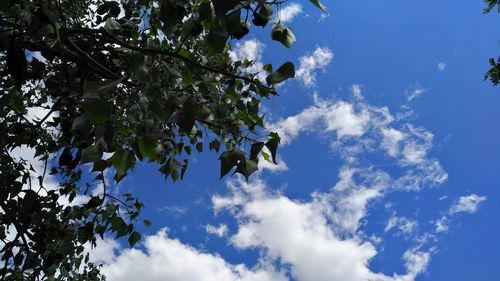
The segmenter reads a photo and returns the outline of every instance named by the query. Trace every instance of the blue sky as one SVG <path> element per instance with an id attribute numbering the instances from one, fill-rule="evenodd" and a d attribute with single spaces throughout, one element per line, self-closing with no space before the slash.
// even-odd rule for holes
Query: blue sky
<path id="1" fill-rule="evenodd" d="M 296 34 L 297 43 L 289 50 L 269 39 L 269 29 L 256 29 L 240 43 L 233 43 L 233 57 L 249 56 L 258 63 L 293 61 L 297 68 L 297 77 L 279 87 L 280 96 L 265 103 L 267 127 L 278 131 L 284 140 L 279 152 L 279 166 L 265 165 L 248 183 L 237 177 L 219 179 L 218 155 L 208 152 L 196 155 L 184 181 L 174 184 L 163 179 L 152 165 L 142 164 L 116 189 L 117 193 L 133 192 L 146 204 L 143 217 L 153 221 L 153 226 L 142 229 L 145 239 L 133 250 L 112 240 L 101 241 L 93 254 L 94 260 L 101 263 L 108 280 L 332 280 L 355 281 L 382 280 L 497 280 L 500 273 L 499 215 L 500 153 L 500 91 L 482 78 L 488 67 L 488 58 L 498 55 L 500 34 L 498 13 L 482 15 L 482 1 L 394 1 L 325 1 L 330 13 L 322 14 L 307 2 L 295 0 L 284 5 L 282 17 Z"/>

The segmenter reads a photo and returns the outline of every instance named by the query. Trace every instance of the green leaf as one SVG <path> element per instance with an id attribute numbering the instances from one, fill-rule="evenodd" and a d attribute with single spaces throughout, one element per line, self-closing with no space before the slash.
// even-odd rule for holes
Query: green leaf
<path id="1" fill-rule="evenodd" d="M 267 75 L 266 82 L 269 84 L 274 84 L 282 82 L 290 78 L 296 77 L 295 76 L 295 67 L 293 63 L 288 61 L 289 62 L 286 62 L 275 71 L 268 76 Z"/>
<path id="2" fill-rule="evenodd" d="M 129 236 L 128 241 L 130 245 L 130 247 L 133 247 L 139 240 L 140 242 L 141 237 L 139 233 L 136 231 L 135 231 Z"/>
<path id="3" fill-rule="evenodd" d="M 203 2 L 199 5 L 198 10 L 200 20 L 209 21 L 211 20 L 213 16 L 212 7 L 210 3 L 211 2 Z"/>
<path id="4" fill-rule="evenodd" d="M 203 152 L 203 144 L 202 142 L 198 142 L 196 145 L 196 148 L 199 153 Z"/>
<path id="5" fill-rule="evenodd" d="M 186 13 L 184 6 L 183 1 L 168 0 L 160 1 L 159 18 L 163 23 L 163 27 L 162 28 L 163 32 L 168 33 L 172 33 L 175 29 L 176 25 L 180 23 L 184 17 Z"/>
<path id="6" fill-rule="evenodd" d="M 272 133 L 269 134 L 269 139 L 265 144 L 265 145 L 269 150 L 271 153 L 272 159 L 274 164 L 277 164 L 276 159 L 276 154 L 277 148 L 279 144 L 281 139 L 277 133 L 272 132 Z"/>
<path id="7" fill-rule="evenodd" d="M 180 176 L 178 172 L 178 170 L 172 170 L 171 173 L 171 177 L 174 183 L 178 180 Z"/>
<path id="8" fill-rule="evenodd" d="M 115 89 L 115 87 L 123 81 L 126 77 L 121 78 L 114 81 L 107 80 L 103 81 L 84 81 L 83 86 L 83 90 L 84 98 L 98 98 L 102 96 L 102 94 L 108 93 L 109 92 Z"/>
<path id="9" fill-rule="evenodd" d="M 220 157 L 221 165 L 221 169 L 220 178 L 223 178 L 234 166 L 238 165 L 239 162 L 245 160 L 245 152 L 240 150 L 231 150 L 224 152 Z"/>
<path id="10" fill-rule="evenodd" d="M 258 159 L 258 155 L 261 151 L 265 144 L 263 143 L 265 142 L 258 142 L 253 144 L 252 144 L 251 148 L 250 159 L 256 161 Z"/>
<path id="11" fill-rule="evenodd" d="M 210 142 L 209 146 L 210 150 L 215 150 L 218 154 L 220 147 L 220 141 L 216 140 L 212 140 L 214 141 Z"/>
<path id="12" fill-rule="evenodd" d="M 157 152 L 156 147 L 157 149 L 157 143 L 156 139 L 149 135 L 142 137 L 138 142 L 139 150 L 142 156 L 148 158 L 152 160 L 156 160 L 157 156 Z"/>
<path id="13" fill-rule="evenodd" d="M 94 162 L 101 160 L 102 155 L 102 151 L 100 151 L 97 147 L 93 146 L 92 146 L 85 148 L 82 153 L 82 156 L 80 161 L 83 165 L 83 163 Z"/>
<path id="14" fill-rule="evenodd" d="M 272 39 L 281 43 L 288 48 L 290 48 L 292 44 L 296 41 L 296 38 L 292 31 L 280 23 L 279 23 L 274 26 L 274 27 L 272 31 L 271 36 Z"/>
<path id="15" fill-rule="evenodd" d="M 182 78 L 185 84 L 192 85 L 194 82 L 191 73 L 191 72 L 187 67 L 183 69 L 182 74 Z"/>
<path id="16" fill-rule="evenodd" d="M 80 132 L 85 132 L 91 129 L 91 125 L 87 123 L 87 119 L 83 116 L 77 116 L 73 121 L 72 128 L 71 126 L 71 131 Z"/>
<path id="17" fill-rule="evenodd" d="M 129 60 L 130 68 L 132 71 L 136 71 L 144 64 L 145 60 L 145 58 L 143 54 L 137 53 L 132 53 L 130 56 Z"/>
<path id="18" fill-rule="evenodd" d="M 177 170 L 184 167 L 180 162 L 173 158 L 170 158 L 166 163 L 166 164 L 161 167 L 160 167 L 159 171 L 166 176 L 164 177 L 166 178 L 169 176 L 171 176 L 173 181 L 175 182 L 178 179 L 179 175 Z"/>
<path id="19" fill-rule="evenodd" d="M 310 2 L 323 11 L 326 12 L 326 6 L 321 3 L 320 1 L 316 0 L 309 0 Z"/>
<path id="20" fill-rule="evenodd" d="M 122 29 L 122 28 L 119 22 L 112 18 L 108 18 L 105 23 L 104 28 L 107 31 L 111 33 L 112 33 L 118 30 Z"/>
<path id="21" fill-rule="evenodd" d="M 123 218 L 120 217 L 115 215 L 115 216 L 112 217 L 110 221 L 111 225 L 111 230 L 115 232 L 116 232 L 116 238 L 124 236 L 128 233 L 128 229 L 127 225 L 123 219 Z"/>
<path id="22" fill-rule="evenodd" d="M 87 99 L 82 103 L 82 107 L 85 115 L 88 120 L 93 123 L 96 124 L 102 123 L 110 117 L 113 111 L 112 104 L 108 100 L 100 99 Z"/>
<path id="23" fill-rule="evenodd" d="M 273 11 L 272 6 L 268 4 L 262 3 L 261 3 L 259 11 L 254 11 L 253 15 L 253 19 L 252 21 L 256 26 L 260 26 L 265 27 L 271 18 Z"/>
<path id="24" fill-rule="evenodd" d="M 207 37 L 207 42 L 209 50 L 211 54 L 218 54 L 223 52 L 227 42 L 229 35 L 227 31 L 224 27 L 219 26 L 215 26 L 209 33 Z"/>
<path id="25" fill-rule="evenodd" d="M 267 64 L 263 66 L 263 69 L 269 73 L 272 73 L 273 71 L 273 69 L 272 64 Z"/>
<path id="26" fill-rule="evenodd" d="M 25 107 L 24 106 L 22 96 L 17 90 L 14 89 L 9 92 L 10 97 L 9 98 L 8 105 L 18 113 L 23 115 L 27 113 L 27 111 Z"/>
<path id="27" fill-rule="evenodd" d="M 99 171 L 104 171 L 108 166 L 109 168 L 109 163 L 102 159 L 95 162 L 94 163 L 92 170 L 92 172 Z"/>
<path id="28" fill-rule="evenodd" d="M 118 149 L 110 159 L 111 162 L 116 170 L 116 173 L 115 178 L 118 183 L 126 174 L 128 170 L 134 166 L 135 162 L 135 157 L 133 152 L 127 149 L 120 149 L 119 151 Z"/>
<path id="29" fill-rule="evenodd" d="M 186 171 L 187 171 L 188 165 L 189 165 L 188 163 L 188 159 L 184 159 L 184 164 L 182 165 L 181 172 L 181 179 L 183 179 Z"/>
<path id="30" fill-rule="evenodd" d="M 271 5 L 269 4 L 265 4 L 265 3 L 261 5 L 259 10 L 260 14 L 267 18 L 269 18 L 271 17 L 273 13 L 273 9 Z"/>
<path id="31" fill-rule="evenodd" d="M 243 175 L 247 181 L 251 174 L 258 170 L 258 166 L 256 161 L 251 160 L 247 159 L 242 160 L 244 161 L 240 161 L 239 165 L 238 165 L 236 170 L 235 173 L 239 173 Z"/>
<path id="32" fill-rule="evenodd" d="M 241 31 L 241 23 L 240 25 L 241 17 L 241 9 L 240 11 L 239 9 L 232 12 L 225 16 L 225 21 L 227 28 L 228 33 L 229 35 L 233 35 Z"/>
<path id="33" fill-rule="evenodd" d="M 263 158 L 267 161 L 271 163 L 272 163 L 271 159 L 269 154 L 263 151 L 262 154 Z"/>
<path id="34" fill-rule="evenodd" d="M 73 157 L 71 149 L 68 145 L 67 147 L 64 148 L 59 157 L 59 158 L 58 162 L 59 166 L 68 166 L 73 161 Z"/>
<path id="35" fill-rule="evenodd" d="M 241 1 L 239 0 L 212 0 L 213 5 L 215 12 L 217 18 L 221 19 L 225 16 L 227 12 L 235 8 L 237 5 L 241 3 Z"/>

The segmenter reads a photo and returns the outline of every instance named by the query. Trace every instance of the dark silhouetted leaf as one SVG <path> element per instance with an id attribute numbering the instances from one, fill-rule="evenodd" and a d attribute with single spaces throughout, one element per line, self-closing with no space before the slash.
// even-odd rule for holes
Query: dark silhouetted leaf
<path id="1" fill-rule="evenodd" d="M 290 62 L 286 62 L 275 71 L 268 76 L 267 75 L 266 82 L 269 84 L 274 84 L 282 82 L 286 80 L 295 76 L 295 68 L 294 64 Z"/>
<path id="2" fill-rule="evenodd" d="M 274 26 L 274 27 L 271 34 L 272 39 L 281 43 L 288 48 L 292 47 L 291 46 L 296 40 L 295 36 L 292 31 L 280 23 L 279 23 Z"/>

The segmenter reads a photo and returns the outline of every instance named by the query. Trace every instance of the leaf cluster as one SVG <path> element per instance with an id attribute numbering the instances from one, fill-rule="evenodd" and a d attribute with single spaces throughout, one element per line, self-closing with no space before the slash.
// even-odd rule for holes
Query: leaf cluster
<path id="1" fill-rule="evenodd" d="M 500 57 L 498 57 L 496 63 L 494 58 L 490 58 L 489 61 L 491 68 L 486 73 L 484 79 L 485 80 L 489 79 L 492 83 L 495 86 L 499 84 L 500 82 Z M 488 13 L 492 11 L 495 6 L 497 6 L 497 13 L 500 13 L 500 0 L 484 0 L 487 6 L 484 10 L 483 13 Z"/>
<path id="2" fill-rule="evenodd" d="M 126 238 L 131 246 L 140 241 L 140 234 L 134 229 L 143 205 L 129 193 L 117 198 L 107 190 L 106 175 L 111 172 L 116 183 L 124 179 L 139 161 L 155 162 L 164 176 L 175 181 L 184 177 L 189 165 L 190 155 L 207 149 L 220 154 L 221 178 L 232 170 L 247 178 L 256 171 L 260 155 L 267 161 L 276 162 L 276 152 L 280 139 L 276 133 L 264 134 L 264 117 L 259 108 L 262 101 L 276 95 L 276 85 L 295 76 L 294 64 L 286 62 L 275 70 L 269 63 L 262 71 L 268 72 L 265 81 L 261 81 L 258 74 L 246 71 L 256 62 L 246 60 L 234 61 L 229 56 L 230 44 L 245 37 L 252 28 L 269 28 L 272 39 L 288 48 L 297 40 L 292 31 L 272 15 L 282 1 L 246 0 L 73 0 L 67 1 L 45 0 L 2 0 L 0 4 L 0 70 L 0 149 L 0 223 L 0 254 L 5 262 L 0 274 L 1 280 L 93 280 L 101 278 L 97 266 L 91 263 L 83 245 L 95 243 L 96 237 L 108 234 Z M 17 159 L 12 152 L 21 148 L 31 148 L 44 166 L 43 172 L 37 171 L 26 161 Z M 61 182 L 56 189 L 47 187 L 45 174 L 50 174 Z M 104 186 L 104 191 L 96 196 L 87 192 L 97 184 Z M 29 112 L 35 110 L 46 112 L 43 117 L 33 118 Z M 310 0 L 313 5 L 325 9 L 320 2 Z M 83 203 L 77 203 L 74 198 L 86 196 Z"/>

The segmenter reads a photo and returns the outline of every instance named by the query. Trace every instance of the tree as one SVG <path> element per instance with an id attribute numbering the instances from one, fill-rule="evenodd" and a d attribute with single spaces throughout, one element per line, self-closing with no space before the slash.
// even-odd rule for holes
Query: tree
<path id="1" fill-rule="evenodd" d="M 101 278 L 98 267 L 91 263 L 84 249 L 85 244 L 95 245 L 96 237 L 108 233 L 127 238 L 131 246 L 140 240 L 140 234 L 134 230 L 143 204 L 129 193 L 118 199 L 107 192 L 105 172 L 113 170 L 115 182 L 122 180 L 138 161 L 154 162 L 161 166 L 159 172 L 175 181 L 184 176 L 193 150 L 200 152 L 207 148 L 220 154 L 221 178 L 232 170 L 248 178 L 256 170 L 259 156 L 274 162 L 280 138 L 275 132 L 262 138 L 264 122 L 258 107 L 261 101 L 277 94 L 275 85 L 294 76 L 294 65 L 288 61 L 275 70 L 269 63 L 263 68 L 269 73 L 264 81 L 259 80 L 257 74 L 247 71 L 253 61 L 232 61 L 229 56 L 230 42 L 243 38 L 252 28 L 272 26 L 271 38 L 289 48 L 295 40 L 293 32 L 273 17 L 273 13 L 284 1 L 246 0 L 124 0 L 120 1 L 86 0 L 61 1 L 57 0 L 1 0 L 0 5 L 0 62 L 2 73 L 0 84 L 0 224 L 1 256 L 4 264 L 0 271 L 1 280 L 95 280 Z M 30 163 L 13 155 L 14 149 L 31 148 L 43 163 L 43 172 L 35 175 Z M 94 181 L 102 181 L 103 193 L 98 195 L 87 194 Z M 52 174 L 60 180 L 58 188 L 48 188 L 45 174 Z M 35 119 L 28 113 L 34 109 L 45 112 L 44 116 Z M 75 197 L 87 195 L 85 203 L 75 204 Z M 309 0 L 318 7 L 325 9 L 318 0 Z M 84 170 L 91 166 L 91 180 Z M 271 155 L 263 151 L 265 146 Z"/>
<path id="2" fill-rule="evenodd" d="M 493 84 L 494 85 L 498 85 L 500 82 L 500 56 L 499 56 L 496 62 L 494 58 L 490 58 L 489 61 L 491 68 L 485 75 L 485 80 L 490 79 L 490 80 Z M 496 5 L 497 7 L 498 12 L 500 12 L 500 0 L 484 0 L 487 5 L 487 6 L 484 10 L 484 14 L 491 12 L 494 8 Z"/>

